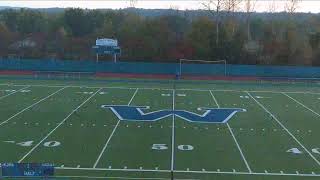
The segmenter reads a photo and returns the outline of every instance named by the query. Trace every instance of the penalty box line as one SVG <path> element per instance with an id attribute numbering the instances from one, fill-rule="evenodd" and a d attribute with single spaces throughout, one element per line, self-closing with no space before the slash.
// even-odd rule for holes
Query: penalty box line
<path id="1" fill-rule="evenodd" d="M 108 145 L 117 129 L 119 125 L 121 120 L 118 120 L 116 125 L 113 130 L 105 144 L 98 157 L 93 166 L 93 168 L 97 168 L 96 167 L 98 164 L 103 154 L 107 148 Z M 131 104 L 139 89 L 140 88 L 136 88 L 136 89 L 134 93 L 129 101 L 127 105 L 129 106 Z"/>
<path id="2" fill-rule="evenodd" d="M 251 172 L 252 174 L 252 171 L 249 165 L 243 152 L 233 132 L 228 122 L 226 123 L 229 131 L 238 149 L 243 161 L 244 161 L 245 164 L 250 174 Z M 220 106 L 216 99 L 211 90 L 209 91 L 212 97 L 218 108 L 220 108 Z"/>
<path id="3" fill-rule="evenodd" d="M 48 96 L 43 98 L 37 102 L 36 102 L 20 111 L 12 116 L 6 120 L 0 123 L 0 127 L 1 126 L 17 116 L 26 111 L 35 106 L 43 101 L 44 101 L 49 98 L 63 90 L 69 86 L 66 86 L 62 88 L 49 95 Z"/>
<path id="4" fill-rule="evenodd" d="M 76 108 L 67 116 L 53 129 L 37 144 L 28 152 L 18 161 L 20 163 L 28 156 L 43 142 L 57 129 L 70 117 L 80 108 L 94 96 L 100 91 L 101 91 L 102 88 L 98 89 L 97 91 L 84 101 Z"/>
<path id="5" fill-rule="evenodd" d="M 265 112 L 266 112 L 281 126 L 292 138 L 293 139 L 303 148 L 316 163 L 320 166 L 320 163 L 318 159 L 314 157 L 310 151 L 293 135 L 279 120 L 276 116 L 271 113 L 264 105 L 257 100 L 248 92 L 246 92 L 261 108 L 265 110 Z"/>

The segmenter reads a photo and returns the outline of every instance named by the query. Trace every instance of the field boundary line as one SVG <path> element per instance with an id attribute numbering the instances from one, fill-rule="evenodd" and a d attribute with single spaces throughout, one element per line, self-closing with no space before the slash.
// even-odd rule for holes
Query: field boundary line
<path id="1" fill-rule="evenodd" d="M 243 152 L 234 134 L 228 122 L 226 123 L 229 131 L 238 149 L 243 161 L 244 161 L 245 164 L 250 174 L 251 172 L 252 174 L 252 171 L 246 159 L 246 157 L 245 157 Z M 211 90 L 210 89 L 210 93 L 218 108 L 220 108 L 220 106 L 216 99 Z"/>
<path id="2" fill-rule="evenodd" d="M 165 170 L 157 169 L 159 170 L 153 169 L 117 169 L 101 168 L 83 168 L 79 167 L 81 168 L 73 167 L 55 167 L 55 169 L 70 170 L 83 170 L 96 171 L 94 170 L 101 171 L 115 171 L 132 172 L 167 172 L 167 173 L 172 171 L 170 170 Z"/>
<path id="3" fill-rule="evenodd" d="M 174 170 L 174 173 L 186 173 L 205 174 L 221 174 L 240 175 L 252 175 L 271 176 L 293 176 L 312 177 L 320 177 L 320 174 L 306 174 L 300 173 L 302 174 L 292 173 L 278 173 L 270 172 L 266 173 L 252 172 L 253 173 L 245 172 L 240 172 L 216 171 L 196 171 L 188 170 L 190 171 L 184 170 Z M 86 168 L 66 167 L 57 167 L 54 169 L 61 170 L 77 170 L 81 171 L 85 170 L 92 171 L 110 171 L 129 172 L 154 172 L 165 173 L 169 173 L 172 171 L 170 170 L 165 170 L 145 169 L 118 169 L 98 168 Z"/>
<path id="4" fill-rule="evenodd" d="M 165 180 L 171 180 L 168 178 L 156 178 L 148 177 L 144 178 L 136 177 L 128 177 L 122 176 L 124 177 L 116 176 L 104 176 L 106 177 L 100 176 L 79 176 L 73 175 L 75 176 L 50 176 L 50 180 L 52 178 L 72 178 L 89 179 L 122 179 L 127 180 L 125 179 L 132 180 Z M 7 178 L 22 178 L 31 179 L 31 177 L 19 176 L 11 176 Z M 49 177 L 45 176 L 39 176 L 36 178 L 41 178 L 45 179 Z M 195 179 L 175 179 L 178 180 L 197 180 Z M 5 176 L 4 176 L 5 178 L 7 177 Z"/>
<path id="5" fill-rule="evenodd" d="M 102 156 L 107 148 L 107 147 L 113 136 L 119 125 L 121 121 L 121 120 L 118 119 L 117 123 L 114 128 L 108 139 L 105 144 L 98 157 L 93 166 L 93 168 L 97 168 L 96 167 L 98 164 Z M 128 103 L 128 105 L 130 105 L 137 93 L 139 89 L 140 88 L 136 88 L 136 89 L 133 95 Z"/>
<path id="6" fill-rule="evenodd" d="M 281 93 L 291 99 L 302 106 L 310 111 L 320 117 L 320 114 L 308 107 L 299 101 L 285 93 Z"/>
<path id="7" fill-rule="evenodd" d="M 67 116 L 53 129 L 37 144 L 28 152 L 18 161 L 20 163 L 30 154 L 44 141 L 57 129 L 72 115 L 87 102 L 101 90 L 103 88 L 101 88 L 98 90 L 88 98 L 84 101 L 76 108 Z"/>
<path id="8" fill-rule="evenodd" d="M 21 91 L 30 87 L 32 86 L 27 86 L 18 90 L 8 94 L 0 97 L 0 101 L 1 100 L 9 96 L 18 92 L 22 92 Z"/>
<path id="9" fill-rule="evenodd" d="M 5 83 L 1 83 L 0 86 L 7 86 L 5 85 L 9 86 L 11 84 Z"/>
<path id="10" fill-rule="evenodd" d="M 255 102 L 271 116 L 285 131 L 300 145 L 309 155 L 320 167 L 320 163 L 312 154 L 296 137 L 280 122 L 276 116 L 271 113 L 268 109 L 257 100 L 248 92 L 246 92 Z"/>
<path id="11" fill-rule="evenodd" d="M 66 86 L 62 88 L 49 95 L 48 96 L 43 98 L 37 102 L 36 102 L 20 111 L 12 116 L 6 120 L 1 122 L 0 125 L 1 126 L 5 123 L 6 123 L 15 117 L 29 109 L 35 106 L 45 100 L 56 94 L 64 89 L 68 87 L 69 86 Z"/>
<path id="12" fill-rule="evenodd" d="M 94 179 L 120 179 L 137 180 L 172 180 L 169 178 L 161 178 L 145 177 L 128 177 L 122 176 L 124 177 L 114 176 L 108 176 L 110 177 L 106 176 L 107 177 L 99 176 L 52 176 L 50 177 L 63 178 L 77 178 Z M 174 179 L 177 180 L 200 180 L 198 179 Z"/>
<path id="13" fill-rule="evenodd" d="M 40 84 L 31 85 L 29 84 L 10 84 L 13 86 L 29 86 L 48 87 L 63 87 L 67 86 L 72 87 L 78 87 L 97 88 L 116 89 L 134 89 L 138 88 L 142 90 L 144 89 L 149 90 L 155 89 L 160 90 L 174 90 L 170 88 L 152 87 L 135 87 L 115 86 L 98 86 L 82 85 L 78 85 L 60 84 L 56 85 Z M 312 94 L 320 94 L 320 92 L 304 91 L 275 91 L 269 90 L 271 91 L 265 90 L 252 90 L 238 89 L 240 90 L 232 89 L 215 89 L 209 88 L 205 89 L 193 88 L 181 88 L 175 90 L 181 90 L 200 91 L 214 91 L 233 92 L 252 92 L 271 93 L 293 93 Z M 6 85 L 11 85 L 9 84 L 3 84 Z"/>
<path id="14" fill-rule="evenodd" d="M 292 176 L 309 177 L 320 177 L 320 174 L 302 174 L 284 173 L 260 173 L 254 172 L 250 173 L 246 172 L 229 172 L 207 171 L 181 171 L 179 170 L 174 172 L 179 173 L 188 173 L 205 174 L 223 174 L 240 175 L 253 175 L 270 176 Z"/>

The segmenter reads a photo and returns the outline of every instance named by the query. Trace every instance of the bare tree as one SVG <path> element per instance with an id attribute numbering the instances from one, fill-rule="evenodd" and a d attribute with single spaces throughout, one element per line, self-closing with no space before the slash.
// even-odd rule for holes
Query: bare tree
<path id="1" fill-rule="evenodd" d="M 220 17 L 220 13 L 222 8 L 222 4 L 223 0 L 208 0 L 203 2 L 202 1 L 202 5 L 214 18 L 215 16 L 216 26 L 216 43 L 218 46 L 219 42 L 219 33 Z"/>
<path id="2" fill-rule="evenodd" d="M 299 4 L 301 0 L 287 0 L 286 4 L 285 5 L 285 11 L 290 14 L 292 15 L 297 10 L 299 6 Z"/>
<path id="3" fill-rule="evenodd" d="M 275 13 L 277 9 L 277 5 L 276 2 L 278 0 L 271 0 L 268 2 L 268 6 L 267 9 L 268 7 L 268 12 L 271 13 Z"/>
<path id="4" fill-rule="evenodd" d="M 136 4 L 137 4 L 138 0 L 129 0 L 129 7 L 134 8 L 135 8 Z"/>
<path id="5" fill-rule="evenodd" d="M 251 15 L 253 12 L 255 8 L 256 2 L 256 0 L 245 0 L 245 10 L 246 14 L 247 18 L 246 16 L 247 26 L 247 36 L 249 42 L 251 40 L 250 25 L 250 21 Z"/>
<path id="6" fill-rule="evenodd" d="M 234 16 L 236 11 L 239 10 L 239 5 L 241 4 L 242 0 L 223 0 L 223 8 L 227 13 L 227 22 L 230 23 L 232 30 L 231 37 L 233 37 L 235 33 L 235 29 Z"/>
<path id="7" fill-rule="evenodd" d="M 238 10 L 240 3 L 241 5 L 242 0 L 224 0 L 223 2 L 223 6 L 225 10 L 229 13 L 233 13 Z"/>
<path id="8" fill-rule="evenodd" d="M 275 34 L 274 25 L 274 14 L 275 14 L 278 7 L 277 8 L 276 0 L 271 0 L 270 2 L 269 0 L 268 7 L 268 11 L 270 15 L 271 24 L 271 28 L 272 34 Z"/>

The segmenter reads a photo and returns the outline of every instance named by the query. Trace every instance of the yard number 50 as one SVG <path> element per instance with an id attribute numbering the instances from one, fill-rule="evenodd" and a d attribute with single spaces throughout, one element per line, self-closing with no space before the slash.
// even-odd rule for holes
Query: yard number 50
<path id="1" fill-rule="evenodd" d="M 153 144 L 152 147 L 153 150 L 167 150 L 168 148 L 167 144 Z M 190 151 L 194 149 L 195 148 L 191 145 L 178 145 L 177 148 L 182 151 Z"/>

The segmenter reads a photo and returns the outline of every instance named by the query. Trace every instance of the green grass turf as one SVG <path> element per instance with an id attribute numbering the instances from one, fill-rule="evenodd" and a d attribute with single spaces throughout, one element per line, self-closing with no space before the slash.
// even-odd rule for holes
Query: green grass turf
<path id="1" fill-rule="evenodd" d="M 320 179 L 320 145 L 318 140 L 320 120 L 320 101 L 319 84 L 311 83 L 232 82 L 182 81 L 176 82 L 175 91 L 172 81 L 162 81 L 157 83 L 138 81 L 85 81 L 10 79 L 1 78 L 0 86 L 0 162 L 50 162 L 56 165 L 56 179 L 83 179 L 105 177 L 111 179 L 149 178 L 154 179 L 170 179 L 173 165 L 175 179 L 201 179 L 210 180 L 214 179 L 231 180 L 281 180 Z M 150 112 L 163 109 L 181 109 L 199 113 L 198 107 L 242 108 L 248 111 L 238 113 L 226 124 L 212 124 L 187 122 L 180 118 L 171 116 L 155 122 L 135 122 L 121 121 L 108 109 L 100 108 L 105 104 L 151 106 L 146 112 Z M 167 147 L 163 150 L 155 150 L 151 148 L 155 143 Z M 302 153 L 294 154 L 286 151 L 295 147 Z M 192 150 L 180 150 L 182 148 L 192 147 Z"/>

